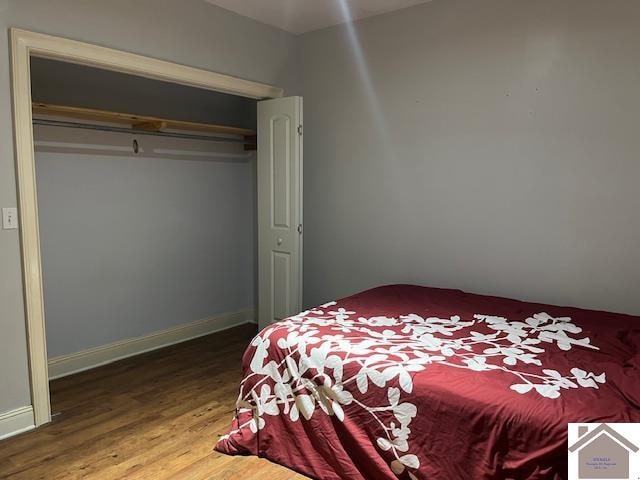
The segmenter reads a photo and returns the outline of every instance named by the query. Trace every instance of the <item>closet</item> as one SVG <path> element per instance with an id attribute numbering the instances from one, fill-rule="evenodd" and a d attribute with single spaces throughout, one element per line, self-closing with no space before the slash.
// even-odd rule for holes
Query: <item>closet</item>
<path id="1" fill-rule="evenodd" d="M 137 352 L 135 348 L 157 348 L 157 338 L 175 341 L 247 321 L 257 321 L 262 325 L 297 312 L 301 306 L 301 145 L 301 99 L 296 97 L 262 101 L 47 59 L 31 58 L 34 141 L 47 344 L 50 378 L 62 376 Z"/>

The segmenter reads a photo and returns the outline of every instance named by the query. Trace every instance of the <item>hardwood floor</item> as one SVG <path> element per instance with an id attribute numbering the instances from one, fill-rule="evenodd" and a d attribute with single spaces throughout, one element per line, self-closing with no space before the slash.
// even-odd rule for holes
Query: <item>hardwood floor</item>
<path id="1" fill-rule="evenodd" d="M 211 451 L 219 435 L 226 433 L 232 417 L 241 374 L 240 362 L 243 351 L 256 330 L 256 326 L 246 325 L 57 380 L 51 383 L 52 408 L 55 416 L 51 423 L 34 431 L 0 442 L 0 478 L 15 480 L 97 479 L 102 480 L 131 479 L 240 480 L 301 480 L 307 478 L 264 460 L 254 457 L 230 457 Z"/>

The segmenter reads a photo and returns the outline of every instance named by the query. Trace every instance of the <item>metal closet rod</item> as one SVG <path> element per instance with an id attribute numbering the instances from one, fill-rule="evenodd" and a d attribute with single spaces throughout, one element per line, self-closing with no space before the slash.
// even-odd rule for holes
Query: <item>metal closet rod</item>
<path id="1" fill-rule="evenodd" d="M 142 135 L 175 138 L 197 140 L 208 141 L 222 143 L 236 143 L 247 144 L 251 143 L 241 139 L 189 134 L 131 129 L 129 128 L 107 126 L 55 120 L 41 119 L 33 119 L 33 125 L 39 125 L 54 126 L 59 127 L 103 131 L 117 133 L 125 133 L 131 135 Z"/>

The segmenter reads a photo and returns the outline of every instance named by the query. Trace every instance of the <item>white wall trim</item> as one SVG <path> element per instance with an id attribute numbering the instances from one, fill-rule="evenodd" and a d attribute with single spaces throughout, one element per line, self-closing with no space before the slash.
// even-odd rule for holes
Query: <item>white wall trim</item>
<path id="1" fill-rule="evenodd" d="M 105 69 L 188 86 L 238 95 L 256 99 L 275 98 L 283 96 L 283 89 L 270 85 L 193 67 L 133 53 L 69 39 L 20 29 L 12 27 L 11 35 L 15 42 L 27 48 L 29 55 L 65 61 L 77 64 Z"/>
<path id="2" fill-rule="evenodd" d="M 251 322 L 255 323 L 255 309 L 248 308 L 235 312 L 220 314 L 204 319 L 170 328 L 143 336 L 122 340 L 106 345 L 92 348 L 75 353 L 52 358 L 48 360 L 49 379 L 55 379 L 111 363 L 115 361 L 189 340 Z"/>
<path id="3" fill-rule="evenodd" d="M 26 406 L 3 413 L 0 413 L 0 440 L 28 431 L 35 428 L 33 406 Z"/>
<path id="4" fill-rule="evenodd" d="M 45 325 L 35 169 L 32 119 L 30 57 L 37 56 L 111 70 L 184 85 L 229 93 L 254 98 L 276 98 L 284 95 L 281 88 L 128 52 L 49 35 L 11 28 L 11 69 L 16 168 L 25 311 L 27 331 L 31 397 L 36 427 L 49 422 L 51 415 L 48 381 Z"/>

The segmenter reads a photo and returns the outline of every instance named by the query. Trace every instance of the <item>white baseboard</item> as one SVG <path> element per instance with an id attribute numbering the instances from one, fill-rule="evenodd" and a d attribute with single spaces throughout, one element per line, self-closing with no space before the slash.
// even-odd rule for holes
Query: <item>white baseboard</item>
<path id="1" fill-rule="evenodd" d="M 66 355 L 52 358 L 48 360 L 49 380 L 66 376 L 113 362 L 118 360 L 189 340 L 250 322 L 255 322 L 255 309 L 249 308 L 235 312 L 227 313 L 160 331 L 145 336 L 128 339 Z"/>
<path id="2" fill-rule="evenodd" d="M 27 406 L 3 413 L 0 413 L 0 440 L 22 433 L 35 428 L 34 414 L 32 406 Z"/>

